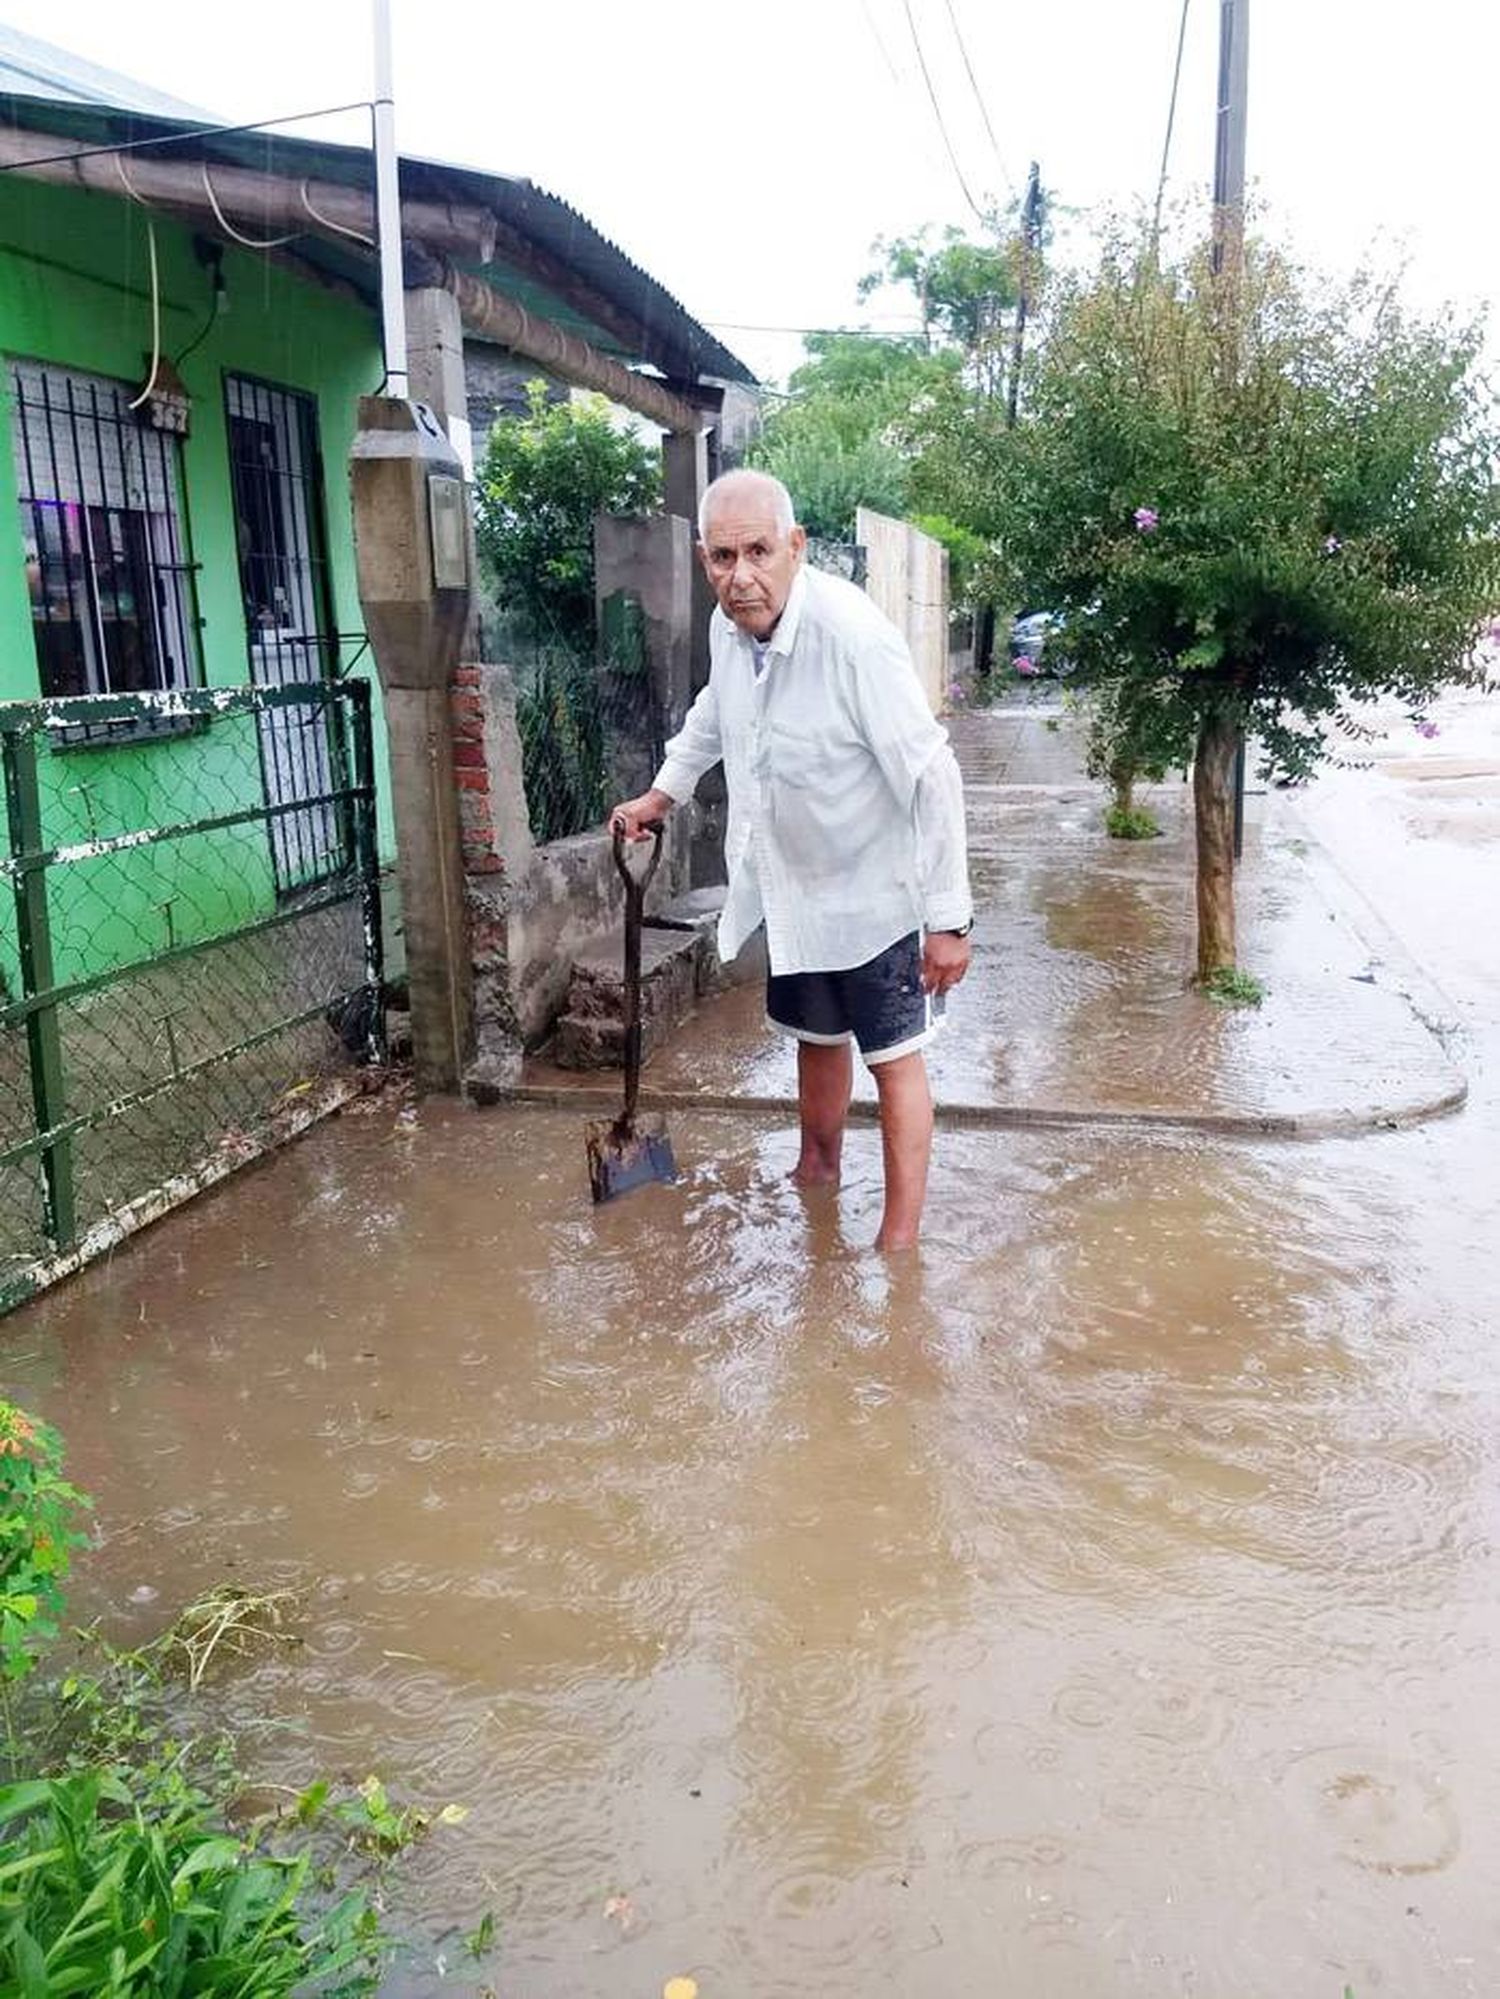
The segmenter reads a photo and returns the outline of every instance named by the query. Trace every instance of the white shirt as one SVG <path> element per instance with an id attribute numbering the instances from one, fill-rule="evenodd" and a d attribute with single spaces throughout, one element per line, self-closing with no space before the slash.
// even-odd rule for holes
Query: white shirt
<path id="1" fill-rule="evenodd" d="M 691 796 L 701 776 L 722 757 L 728 783 L 727 892 L 718 935 L 720 956 L 729 960 L 764 920 L 771 970 L 777 974 L 846 969 L 866 963 L 913 929 L 957 930 L 971 919 L 961 781 L 946 733 L 932 715 L 902 636 L 862 591 L 845 581 L 803 568 L 798 573 L 757 675 L 755 643 L 716 608 L 710 624 L 710 677 L 666 751 L 654 785 L 678 802 Z"/>

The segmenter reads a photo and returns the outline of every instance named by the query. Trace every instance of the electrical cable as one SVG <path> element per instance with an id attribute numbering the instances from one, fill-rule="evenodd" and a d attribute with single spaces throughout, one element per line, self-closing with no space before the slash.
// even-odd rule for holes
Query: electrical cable
<path id="1" fill-rule="evenodd" d="M 156 240 L 152 218 L 147 214 L 147 227 L 152 313 L 152 356 L 150 373 L 142 390 L 128 405 L 129 410 L 134 411 L 145 403 L 154 391 L 161 359 L 160 290 Z"/>
<path id="2" fill-rule="evenodd" d="M 1182 0 L 1178 39 L 1167 121 L 1157 186 L 1151 240 L 1153 258 L 1158 245 L 1162 210 L 1170 150 L 1174 127 L 1190 0 Z"/>
<path id="3" fill-rule="evenodd" d="M 907 340 L 921 338 L 921 327 L 881 329 L 865 327 L 857 328 L 820 326 L 816 327 L 735 322 L 728 322 L 706 317 L 701 322 L 704 326 L 722 331 L 865 338 L 883 340 Z"/>
<path id="4" fill-rule="evenodd" d="M 303 207 L 309 216 L 319 227 L 332 233 L 352 239 L 369 248 L 377 247 L 375 239 L 355 229 L 342 225 L 323 215 L 313 204 L 308 192 L 308 181 L 305 176 L 299 184 L 299 194 Z"/>
<path id="5" fill-rule="evenodd" d="M 955 39 L 999 169 L 1013 200 L 1018 199 L 1016 186 L 999 148 L 984 98 L 980 90 L 954 8 L 953 0 L 945 0 L 946 9 Z"/>
<path id="6" fill-rule="evenodd" d="M 870 8 L 869 0 L 861 0 L 861 9 L 871 36 L 884 62 L 893 84 L 899 93 L 902 88 L 902 81 L 878 28 Z"/>
<path id="7" fill-rule="evenodd" d="M 204 342 L 218 320 L 225 303 L 225 284 L 222 268 L 222 253 L 212 261 L 211 299 L 208 313 L 203 325 L 195 336 L 172 360 L 173 369 L 179 372 L 185 362 Z"/>
<path id="8" fill-rule="evenodd" d="M 277 117 L 230 125 L 209 125 L 186 127 L 137 140 L 72 149 L 52 155 L 17 161 L 0 162 L 0 171 L 25 171 L 37 167 L 140 150 L 157 146 L 250 133 L 323 117 L 372 108 L 371 99 L 359 101 Z"/>
<path id="9" fill-rule="evenodd" d="M 201 161 L 200 166 L 202 182 L 214 215 L 221 229 L 235 242 L 251 250 L 262 251 L 282 247 L 296 240 L 302 232 L 295 231 L 264 240 L 251 239 L 237 232 L 224 215 L 212 186 L 207 161 Z"/>
<path id="10" fill-rule="evenodd" d="M 943 139 L 952 168 L 970 208 L 983 226 L 990 227 L 990 220 L 978 206 L 964 176 L 945 123 L 928 68 L 909 0 L 902 0 L 903 7 L 916 55 L 933 113 Z"/>

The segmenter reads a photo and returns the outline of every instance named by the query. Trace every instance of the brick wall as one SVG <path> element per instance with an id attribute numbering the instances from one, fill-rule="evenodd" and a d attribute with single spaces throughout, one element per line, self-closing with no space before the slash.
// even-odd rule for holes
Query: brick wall
<path id="1" fill-rule="evenodd" d="M 465 874 L 490 874 L 502 872 L 505 864 L 498 849 L 496 818 L 492 800 L 491 758 L 487 752 L 485 722 L 486 705 L 481 689 L 482 667 L 464 664 L 455 670 L 451 691 L 455 771 L 459 794 L 460 826 Z"/>

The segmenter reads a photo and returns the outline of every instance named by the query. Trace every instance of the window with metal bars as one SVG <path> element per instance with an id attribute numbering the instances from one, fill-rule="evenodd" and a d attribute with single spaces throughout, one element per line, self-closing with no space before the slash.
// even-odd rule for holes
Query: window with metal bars
<path id="1" fill-rule="evenodd" d="M 114 380 L 27 360 L 9 362 L 13 441 L 26 571 L 41 689 L 46 697 L 163 690 L 189 686 L 198 678 L 191 577 L 180 504 L 180 463 L 177 439 L 141 423 L 129 407 L 131 389 Z"/>

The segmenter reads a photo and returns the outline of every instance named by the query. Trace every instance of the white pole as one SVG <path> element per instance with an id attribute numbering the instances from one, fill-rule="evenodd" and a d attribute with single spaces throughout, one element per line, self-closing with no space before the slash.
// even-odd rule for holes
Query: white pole
<path id="1" fill-rule="evenodd" d="M 390 0 L 374 0 L 375 98 L 373 112 L 377 212 L 384 352 L 387 378 L 384 392 L 391 397 L 404 398 L 409 394 L 398 162 L 395 139 Z"/>

